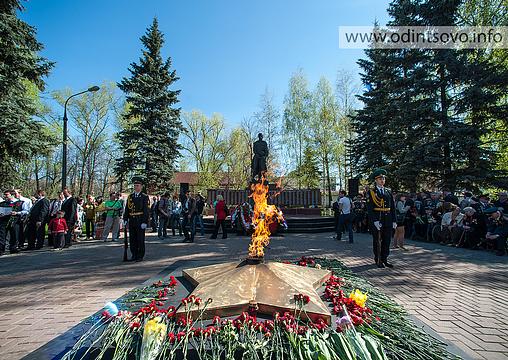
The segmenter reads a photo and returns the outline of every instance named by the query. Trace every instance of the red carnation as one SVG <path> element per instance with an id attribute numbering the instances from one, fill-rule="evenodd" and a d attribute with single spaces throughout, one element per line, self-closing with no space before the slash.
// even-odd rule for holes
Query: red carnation
<path id="1" fill-rule="evenodd" d="M 102 317 L 106 319 L 107 320 L 111 318 L 112 316 L 108 311 L 104 310 L 102 313 Z"/>
<path id="2" fill-rule="evenodd" d="M 141 324 L 138 322 L 134 322 L 130 324 L 130 327 L 132 330 L 137 329 L 141 327 Z"/>
<path id="3" fill-rule="evenodd" d="M 173 332 L 169 332 L 171 333 L 168 333 L 169 342 L 172 344 L 175 343 L 176 339 L 176 337 L 174 333 Z"/>

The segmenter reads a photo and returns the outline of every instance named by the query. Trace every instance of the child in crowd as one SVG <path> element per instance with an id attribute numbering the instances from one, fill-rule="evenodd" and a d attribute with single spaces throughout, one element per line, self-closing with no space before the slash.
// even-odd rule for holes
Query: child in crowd
<path id="1" fill-rule="evenodd" d="M 68 227 L 66 221 L 63 217 L 64 217 L 64 211 L 57 211 L 57 217 L 52 219 L 51 220 L 48 226 L 48 231 L 53 235 L 54 243 L 54 249 L 60 250 L 63 249 L 65 242 L 65 234 L 68 230 Z"/>

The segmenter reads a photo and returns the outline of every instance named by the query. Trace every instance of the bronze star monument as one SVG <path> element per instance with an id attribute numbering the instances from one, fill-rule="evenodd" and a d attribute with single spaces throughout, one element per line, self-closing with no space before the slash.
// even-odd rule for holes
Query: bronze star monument
<path id="1" fill-rule="evenodd" d="M 243 261 L 218 264 L 183 270 L 183 276 L 196 287 L 191 294 L 204 300 L 210 298 L 214 301 L 207 306 L 203 319 L 209 319 L 215 316 L 233 316 L 249 310 L 249 306 L 256 305 L 258 309 L 258 313 L 271 315 L 275 312 L 291 311 L 295 309 L 293 296 L 299 293 L 310 296 L 310 302 L 305 307 L 306 315 L 312 320 L 323 319 L 329 324 L 331 320 L 331 313 L 316 291 L 331 275 L 331 271 L 275 262 L 253 264 Z M 192 317 L 197 317 L 197 307 L 193 307 L 190 312 Z M 183 313 L 185 309 L 181 308 L 177 311 Z M 302 312 L 302 317 L 306 317 Z"/>
<path id="2" fill-rule="evenodd" d="M 266 144 L 262 139 L 262 134 L 259 134 L 259 140 L 255 142 L 255 157 L 252 164 L 253 170 L 251 188 L 252 192 L 250 196 L 255 202 L 253 222 L 255 228 L 249 248 L 249 256 L 242 262 L 231 262 L 183 270 L 183 276 L 196 287 L 191 294 L 204 300 L 212 299 L 203 315 L 203 319 L 210 319 L 216 316 L 234 316 L 250 310 L 270 316 L 275 312 L 295 311 L 294 295 L 302 294 L 309 296 L 310 301 L 304 308 L 301 317 L 315 321 L 320 318 L 330 325 L 331 317 L 329 309 L 322 301 L 316 290 L 332 275 L 332 271 L 275 262 L 264 262 L 264 247 L 269 243 L 270 223 L 276 216 L 277 210 L 275 206 L 267 204 L 269 187 L 265 184 L 266 158 L 268 151 Z M 200 311 L 197 305 L 191 305 L 189 312 L 190 317 L 196 318 Z M 185 313 L 186 309 L 182 306 L 176 311 L 181 314 Z"/>

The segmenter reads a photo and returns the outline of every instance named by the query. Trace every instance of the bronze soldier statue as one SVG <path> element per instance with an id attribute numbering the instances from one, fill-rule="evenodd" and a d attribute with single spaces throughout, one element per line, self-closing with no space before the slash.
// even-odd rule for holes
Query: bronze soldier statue
<path id="1" fill-rule="evenodd" d="M 262 133 L 258 133 L 258 140 L 254 142 L 253 147 L 254 156 L 253 157 L 251 166 L 252 170 L 252 182 L 260 181 L 263 175 L 267 170 L 267 157 L 269 153 L 267 143 L 263 139 Z"/>
<path id="2" fill-rule="evenodd" d="M 142 193 L 142 179 L 138 177 L 134 177 L 132 181 L 134 185 L 134 192 L 128 196 L 124 214 L 123 217 L 124 221 L 124 225 L 128 223 L 129 229 L 129 244 L 132 255 L 131 261 L 142 261 L 145 253 L 145 230 L 149 221 L 149 198 L 146 194 Z"/>
<path id="3" fill-rule="evenodd" d="M 389 253 L 390 244 L 393 231 L 396 227 L 396 219 L 394 199 L 391 190 L 384 187 L 387 171 L 383 169 L 376 169 L 371 176 L 375 182 L 374 186 L 367 191 L 367 202 L 368 218 L 371 232 L 373 236 L 373 243 L 374 259 L 379 268 L 387 267 L 391 268 L 394 266 L 387 261 Z"/>

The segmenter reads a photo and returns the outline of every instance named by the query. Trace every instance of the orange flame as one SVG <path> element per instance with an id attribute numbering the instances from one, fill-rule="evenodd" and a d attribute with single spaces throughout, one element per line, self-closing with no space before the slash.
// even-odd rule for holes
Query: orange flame
<path id="1" fill-rule="evenodd" d="M 250 185 L 252 192 L 250 196 L 254 201 L 254 214 L 253 219 L 254 231 L 251 242 L 249 246 L 249 257 L 264 257 L 264 247 L 269 244 L 270 236 L 270 231 L 269 227 L 271 223 L 278 222 L 282 217 L 282 213 L 278 211 L 275 205 L 268 205 L 267 201 L 268 197 L 268 185 L 264 183 L 266 178 L 262 177 L 261 182 Z"/>

